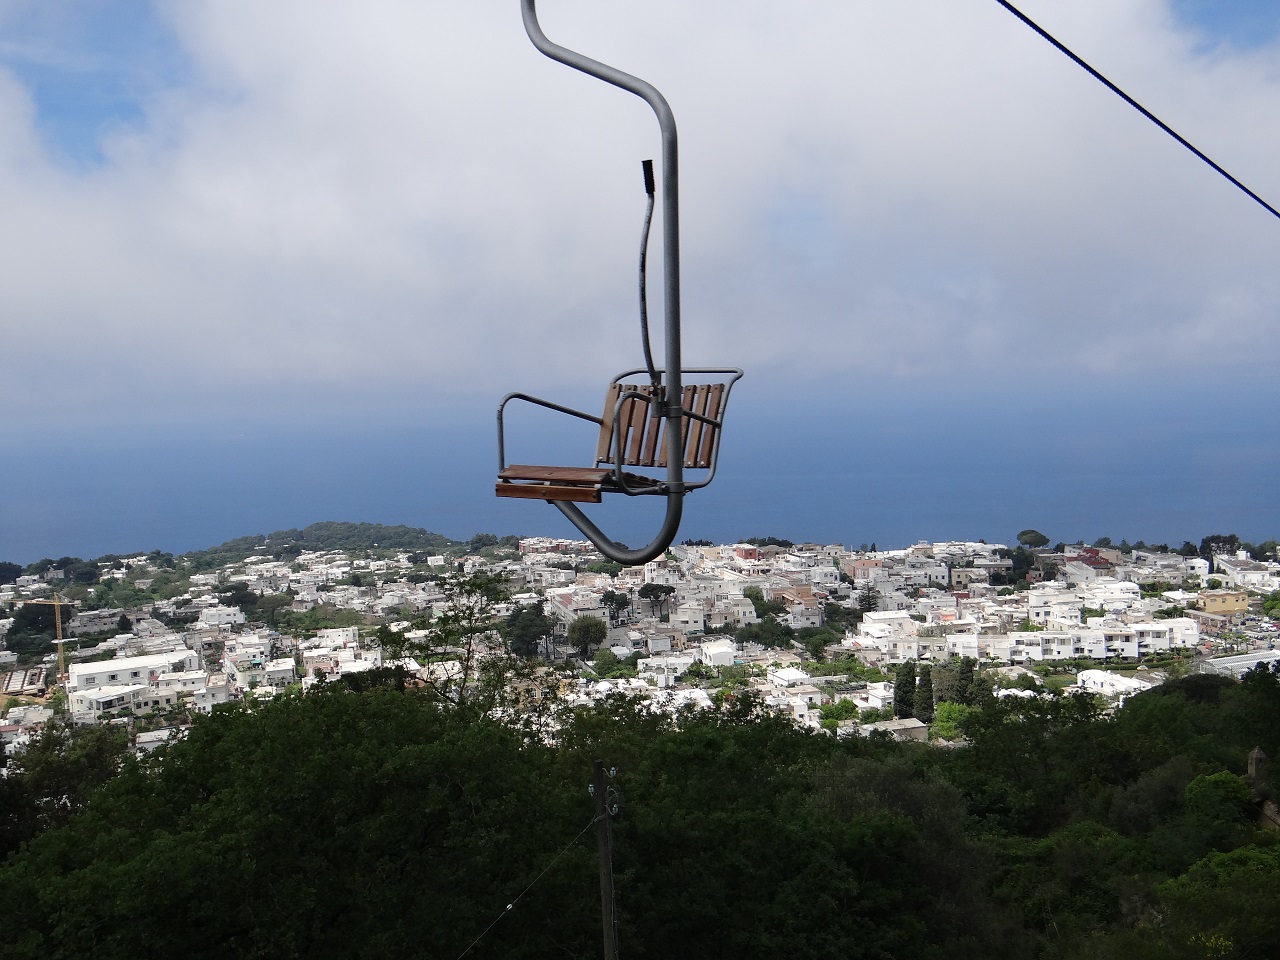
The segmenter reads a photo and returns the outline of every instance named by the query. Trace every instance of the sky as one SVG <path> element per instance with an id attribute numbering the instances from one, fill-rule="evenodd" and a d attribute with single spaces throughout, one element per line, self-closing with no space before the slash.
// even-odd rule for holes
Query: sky
<path id="1" fill-rule="evenodd" d="M 517 0 L 278 0 L 0 0 L 0 560 L 204 548 L 234 537 L 331 519 L 414 524 L 464 540 L 477 532 L 577 536 L 550 506 L 494 498 L 496 401 L 514 389 L 593 409 L 613 373 L 641 364 L 634 277 L 644 199 L 638 162 L 659 154 L 655 120 L 641 101 L 541 57 L 524 36 Z M 989 0 L 702 0 L 543 0 L 538 13 L 550 38 L 652 81 L 670 100 L 680 129 L 682 281 L 686 364 L 741 366 L 714 485 L 689 497 L 680 536 L 732 541 L 749 535 L 899 547 L 921 538 L 1009 540 L 1027 526 L 1064 541 L 1105 536 L 1175 542 L 1228 531 L 1254 541 L 1279 536 L 1280 223 Z M 1280 199 L 1280 6 L 1269 0 L 1021 0 L 1021 9 L 1275 206 Z M 516 452 L 524 461 L 582 463 L 594 442 L 556 422 L 520 418 Z M 604 529 L 631 544 L 648 542 L 658 523 L 650 502 L 604 506 Z M 660 324 L 660 224 L 650 262 L 651 313 Z"/>

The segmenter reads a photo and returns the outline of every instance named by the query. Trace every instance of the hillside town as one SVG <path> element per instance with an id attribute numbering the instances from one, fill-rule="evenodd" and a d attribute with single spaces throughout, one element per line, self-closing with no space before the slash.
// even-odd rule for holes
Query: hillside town
<path id="1" fill-rule="evenodd" d="M 373 670 L 398 667 L 412 682 L 434 684 L 473 676 L 486 657 L 517 651 L 540 668 L 558 700 L 572 704 L 619 694 L 648 698 L 656 709 L 708 706 L 727 692 L 751 690 L 765 706 L 814 729 L 928 739 L 933 702 L 916 717 L 894 700 L 902 665 L 978 664 L 997 696 L 1084 690 L 1114 701 L 1190 669 L 1240 675 L 1258 663 L 1275 664 L 1280 562 L 1253 559 L 1242 549 L 1205 556 L 1108 544 L 1028 547 L 978 542 L 921 542 L 902 549 L 760 541 L 722 545 L 686 543 L 640 568 L 608 564 L 585 542 L 546 538 L 488 540 L 479 550 L 437 554 L 381 550 L 303 550 L 281 558 L 264 542 L 260 552 L 199 572 L 181 558 L 153 554 L 105 560 L 75 576 L 93 583 L 78 604 L 66 599 L 69 569 L 52 563 L 0 587 L 0 642 L 12 638 L 25 608 L 56 615 L 60 641 L 36 650 L 0 649 L 1 736 L 12 752 L 61 708 L 78 724 L 124 723 L 143 752 L 179 735 L 193 717 L 230 701 L 268 698 Z M 458 600 L 449 587 L 478 575 L 503 587 L 472 647 L 430 643 Z M 111 597 L 130 597 L 128 605 L 108 606 Z"/>

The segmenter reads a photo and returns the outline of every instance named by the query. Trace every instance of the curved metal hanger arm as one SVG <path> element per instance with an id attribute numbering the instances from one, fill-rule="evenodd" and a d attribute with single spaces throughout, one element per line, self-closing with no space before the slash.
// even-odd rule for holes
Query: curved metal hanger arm
<path id="1" fill-rule="evenodd" d="M 683 499 L 682 495 L 668 495 L 666 515 L 659 533 L 649 545 L 634 550 L 610 539 L 573 503 L 561 501 L 551 501 L 591 542 L 606 559 L 629 566 L 642 565 L 663 555 L 674 540 L 682 518 Z"/>
<path id="2" fill-rule="evenodd" d="M 521 0 L 524 27 L 533 45 L 547 57 L 634 94 L 650 105 L 658 119 L 662 140 L 662 162 L 665 350 L 666 392 L 663 416 L 667 419 L 667 512 L 658 536 L 647 546 L 634 551 L 606 536 L 581 510 L 571 503 L 555 502 L 555 506 L 610 560 L 634 566 L 659 557 L 674 540 L 682 514 L 682 501 L 686 491 L 683 477 L 682 412 L 678 189 L 678 144 L 674 116 L 664 96 L 648 82 L 550 41 L 541 29 L 536 12 L 536 0 Z"/>

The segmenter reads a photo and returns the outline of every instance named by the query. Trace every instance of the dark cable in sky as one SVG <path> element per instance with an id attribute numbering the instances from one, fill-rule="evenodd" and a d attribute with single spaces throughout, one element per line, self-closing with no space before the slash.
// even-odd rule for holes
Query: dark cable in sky
<path id="1" fill-rule="evenodd" d="M 1188 141 L 1047 32 L 1007 0 L 995 0 L 1073 61 L 1208 165 L 1214 170 L 1280 220 L 1280 211 L 1273 207 Z"/>

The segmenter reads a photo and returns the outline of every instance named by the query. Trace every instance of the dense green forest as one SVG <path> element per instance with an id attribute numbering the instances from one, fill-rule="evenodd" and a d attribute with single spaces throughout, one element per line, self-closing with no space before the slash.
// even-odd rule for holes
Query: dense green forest
<path id="1" fill-rule="evenodd" d="M 1258 670 L 1241 683 L 1203 674 L 1167 683 L 1105 716 L 1087 696 L 991 703 L 965 720 L 971 745 L 957 750 L 807 733 L 760 712 L 751 698 L 728 699 L 715 711 L 664 717 L 622 700 L 560 717 L 553 747 L 541 726 L 513 724 L 391 684 L 357 692 L 335 683 L 263 704 L 230 706 L 197 721 L 188 738 L 149 760 L 134 760 L 110 732 L 51 730 L 0 779 L 0 898 L 5 907 L 4 954 L 13 957 L 460 957 L 538 957 L 599 955 L 599 905 L 588 780 L 593 758 L 616 768 L 615 871 L 622 956 L 917 958 L 1252 957 L 1280 955 L 1280 837 L 1256 827 L 1252 790 L 1244 777 L 1249 750 L 1280 751 L 1280 679 Z"/>

